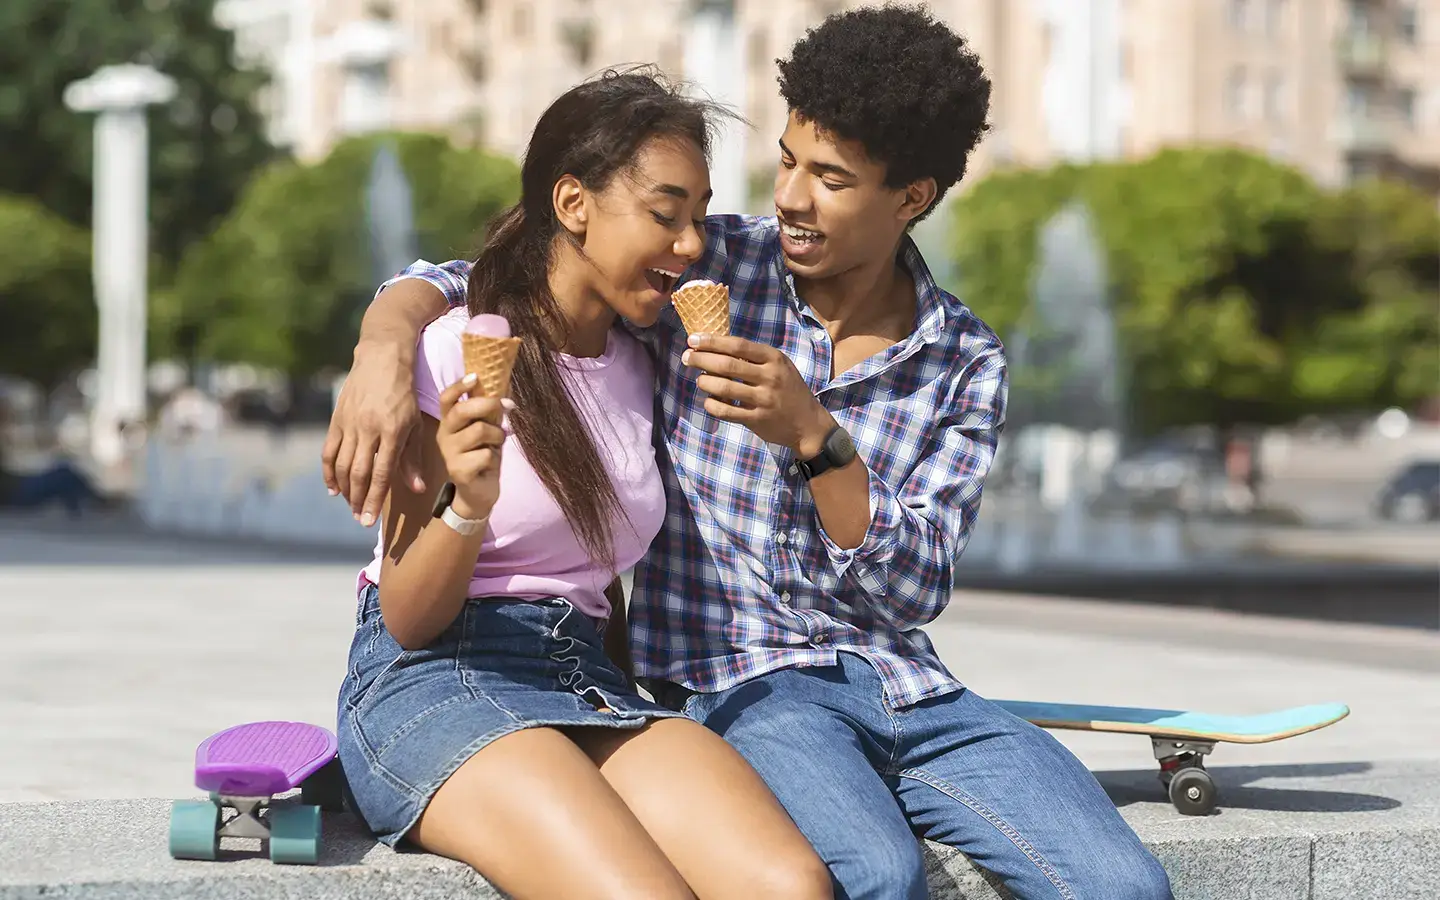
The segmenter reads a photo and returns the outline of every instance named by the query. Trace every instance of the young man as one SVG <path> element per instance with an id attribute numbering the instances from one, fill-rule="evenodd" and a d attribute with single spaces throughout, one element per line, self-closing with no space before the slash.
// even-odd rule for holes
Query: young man
<path id="1" fill-rule="evenodd" d="M 780 87 L 790 109 L 774 188 L 778 218 L 712 217 L 705 224 L 708 251 L 688 275 L 730 285 L 733 337 L 687 336 L 672 309 L 647 336 L 657 356 L 660 454 L 669 510 L 665 527 L 636 571 L 630 613 L 635 670 L 662 702 L 682 709 L 731 741 L 758 770 L 830 867 L 842 897 L 923 898 L 927 889 L 916 834 L 960 848 L 1022 898 L 1168 899 L 1168 880 L 1088 771 L 1053 738 L 969 692 L 942 664 L 920 628 L 941 613 L 950 595 L 953 565 L 969 537 L 1004 416 L 1007 374 L 1000 341 L 970 310 L 936 284 L 907 233 L 963 175 L 967 157 L 985 131 L 990 85 L 978 60 L 959 37 L 919 9 L 889 6 L 837 14 L 809 33 L 780 64 Z M 326 450 L 327 480 L 362 513 L 379 507 L 369 462 L 379 448 L 380 490 L 413 414 L 408 402 L 410 353 L 420 326 L 448 303 L 464 302 L 466 264 L 414 265 L 381 293 L 370 312 Z"/>

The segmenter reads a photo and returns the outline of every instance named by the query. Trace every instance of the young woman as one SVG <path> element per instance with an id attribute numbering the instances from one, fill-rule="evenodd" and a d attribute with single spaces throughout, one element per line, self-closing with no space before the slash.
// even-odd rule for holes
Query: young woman
<path id="1" fill-rule="evenodd" d="M 737 753 L 710 731 L 640 697 L 602 645 L 624 646 L 623 620 L 611 621 L 614 575 L 637 561 L 662 524 L 665 506 L 651 439 L 653 368 L 641 345 L 615 326 L 618 315 L 642 326 L 656 321 L 678 273 L 702 254 L 701 222 L 710 193 L 706 157 L 711 107 L 685 97 L 646 72 L 609 73 L 564 94 L 541 116 L 524 159 L 521 201 L 498 219 L 469 279 L 468 306 L 432 323 L 422 335 L 415 371 L 428 497 L 397 488 L 389 499 L 376 560 L 362 574 L 357 628 L 339 701 L 340 753 L 355 801 L 370 826 L 392 845 L 405 837 L 427 850 L 469 863 L 515 898 L 831 897 L 830 875 L 762 782 Z M 460 335 L 472 313 L 502 315 L 522 342 L 508 402 L 468 397 Z"/>

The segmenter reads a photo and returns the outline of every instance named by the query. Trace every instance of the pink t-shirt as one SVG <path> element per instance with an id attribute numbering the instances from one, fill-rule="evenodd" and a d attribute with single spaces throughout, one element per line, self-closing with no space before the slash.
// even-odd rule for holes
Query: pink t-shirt
<path id="1" fill-rule="evenodd" d="M 627 517 L 613 524 L 615 565 L 622 571 L 636 564 L 663 523 L 665 500 L 652 442 L 653 364 L 642 346 L 631 336 L 612 329 L 603 356 L 594 359 L 559 355 L 557 362 L 575 404 L 596 445 Z M 592 559 L 528 462 L 516 437 L 510 436 L 503 445 L 499 494 L 469 588 L 469 597 L 566 598 L 580 611 L 600 619 L 608 616 L 611 608 L 603 593 L 614 575 Z M 419 409 L 427 415 L 439 419 L 439 393 L 465 375 L 461 335 L 470 316 L 460 307 L 432 323 L 422 332 L 415 369 L 415 387 Z M 380 584 L 383 534 L 372 562 L 362 573 L 363 580 Z"/>

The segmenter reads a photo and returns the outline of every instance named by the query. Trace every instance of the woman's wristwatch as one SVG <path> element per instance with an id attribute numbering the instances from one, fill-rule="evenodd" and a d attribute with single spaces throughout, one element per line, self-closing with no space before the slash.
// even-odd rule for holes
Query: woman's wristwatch
<path id="1" fill-rule="evenodd" d="M 483 532 L 488 522 L 488 517 L 476 519 L 467 519 L 455 512 L 452 506 L 456 492 L 455 484 L 447 481 L 440 491 L 432 508 L 432 517 L 438 519 L 462 536 L 471 536 Z"/>

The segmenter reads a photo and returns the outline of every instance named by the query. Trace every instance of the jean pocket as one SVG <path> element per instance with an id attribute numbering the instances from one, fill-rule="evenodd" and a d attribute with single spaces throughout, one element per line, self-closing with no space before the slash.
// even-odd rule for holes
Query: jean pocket
<path id="1" fill-rule="evenodd" d="M 391 636 L 381 616 L 375 615 L 368 618 L 353 642 L 350 664 L 350 682 L 346 697 L 346 706 L 352 710 L 360 711 L 374 694 L 397 674 L 409 668 L 431 662 L 452 663 L 459 652 L 460 638 L 459 617 L 428 645 L 414 650 L 406 650 Z"/>

